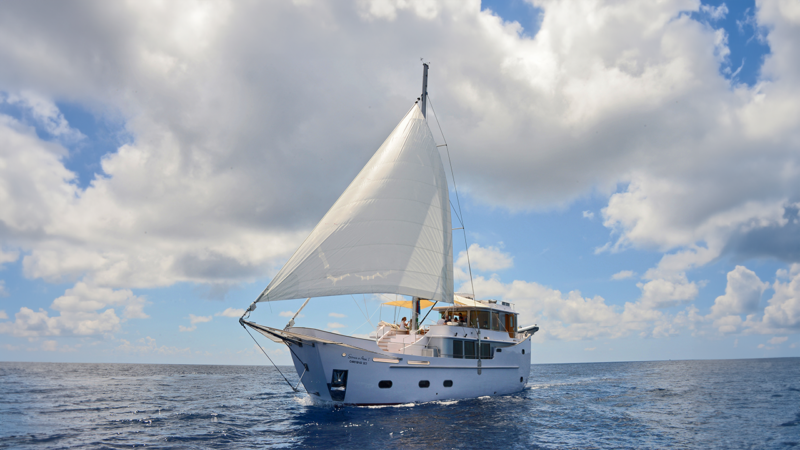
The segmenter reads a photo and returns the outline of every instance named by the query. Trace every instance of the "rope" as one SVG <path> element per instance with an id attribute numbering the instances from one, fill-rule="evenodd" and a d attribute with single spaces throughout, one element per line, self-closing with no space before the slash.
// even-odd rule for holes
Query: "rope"
<path id="1" fill-rule="evenodd" d="M 454 190 L 456 196 L 458 208 L 458 217 L 464 232 L 463 233 L 467 257 L 469 274 L 473 297 L 473 301 L 475 301 L 475 294 L 473 278 L 471 270 L 471 264 L 469 256 L 469 248 L 466 236 L 466 230 L 463 221 L 463 215 L 460 204 L 460 201 L 453 169 L 446 138 L 443 133 L 441 126 L 438 120 L 438 114 L 435 113 L 435 109 L 429 94 L 425 95 L 430 104 L 438 127 L 444 141 L 451 173 L 451 179 L 453 180 Z"/>
<path id="2" fill-rule="evenodd" d="M 421 324 L 424 322 L 430 313 L 436 305 L 438 302 L 437 300 L 431 307 L 431 308 L 425 316 L 420 323 Z"/>
<path id="3" fill-rule="evenodd" d="M 255 339 L 246 327 L 242 324 L 243 327 L 248 334 L 254 341 L 268 359 L 273 365 L 276 369 L 281 375 L 290 387 L 294 392 L 298 392 L 297 388 L 294 387 L 289 381 L 286 377 L 275 364 L 264 350 L 260 345 Z"/>

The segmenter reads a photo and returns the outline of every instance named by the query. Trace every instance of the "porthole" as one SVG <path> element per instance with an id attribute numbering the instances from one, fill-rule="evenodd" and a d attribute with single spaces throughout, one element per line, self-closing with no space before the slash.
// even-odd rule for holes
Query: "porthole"
<path id="1" fill-rule="evenodd" d="M 430 387 L 430 382 L 427 380 L 423 380 L 419 381 L 419 387 L 422 388 L 426 388 Z"/>
<path id="2" fill-rule="evenodd" d="M 453 385 L 453 381 L 451 380 L 446 380 L 443 382 L 443 386 L 446 387 L 452 387 Z"/>
<path id="3" fill-rule="evenodd" d="M 379 382 L 378 387 L 382 389 L 387 389 L 392 387 L 392 381 L 388 380 L 383 380 Z"/>
<path id="4" fill-rule="evenodd" d="M 523 382 L 523 377 L 520 377 L 520 382 Z"/>
<path id="5" fill-rule="evenodd" d="M 502 349 L 498 348 L 495 350 L 495 351 L 499 353 L 500 352 L 502 352 Z"/>
<path id="6" fill-rule="evenodd" d="M 522 354 L 525 354 L 525 349 L 522 349 Z"/>

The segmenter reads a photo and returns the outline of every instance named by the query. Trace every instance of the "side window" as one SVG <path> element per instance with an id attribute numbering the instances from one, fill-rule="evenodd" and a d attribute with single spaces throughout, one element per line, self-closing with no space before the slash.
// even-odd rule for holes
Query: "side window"
<path id="1" fill-rule="evenodd" d="M 391 388 L 393 384 L 392 381 L 388 380 L 383 380 L 379 382 L 378 386 L 382 389 L 386 389 Z"/>
<path id="2" fill-rule="evenodd" d="M 495 331 L 500 331 L 501 327 L 499 315 L 500 314 L 496 312 L 492 312 L 491 315 L 492 316 L 491 323 L 491 329 Z"/>
<path id="3" fill-rule="evenodd" d="M 465 341 L 464 344 L 464 358 L 467 359 L 475 359 L 476 357 L 476 342 L 472 341 Z"/>
<path id="4" fill-rule="evenodd" d="M 419 387 L 422 388 L 429 388 L 430 386 L 430 381 L 426 380 L 423 380 L 419 381 Z"/>
<path id="5" fill-rule="evenodd" d="M 459 340 L 454 340 L 453 343 L 453 357 L 456 358 L 463 358 L 463 341 Z"/>
<path id="6" fill-rule="evenodd" d="M 490 359 L 492 358 L 491 345 L 488 343 L 481 343 L 480 353 L 481 359 Z"/>
<path id="7" fill-rule="evenodd" d="M 453 381 L 451 380 L 446 380 L 443 382 L 443 386 L 446 387 L 452 387 L 453 385 Z"/>
<path id="8" fill-rule="evenodd" d="M 480 329 L 489 329 L 490 327 L 490 315 L 488 311 L 478 311 L 477 314 Z"/>

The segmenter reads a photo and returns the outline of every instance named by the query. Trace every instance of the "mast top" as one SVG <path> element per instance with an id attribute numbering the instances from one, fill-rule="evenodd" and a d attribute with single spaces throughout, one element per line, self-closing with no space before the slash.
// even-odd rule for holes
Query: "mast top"
<path id="1" fill-rule="evenodd" d="M 420 97 L 420 106 L 423 117 L 427 118 L 426 111 L 427 90 L 427 86 L 428 70 L 429 66 L 428 63 L 423 63 L 423 76 L 422 93 Z"/>

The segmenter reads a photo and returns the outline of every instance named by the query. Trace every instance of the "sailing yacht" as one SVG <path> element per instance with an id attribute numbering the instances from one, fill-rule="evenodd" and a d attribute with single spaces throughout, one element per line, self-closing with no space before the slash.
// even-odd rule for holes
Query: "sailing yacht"
<path id="1" fill-rule="evenodd" d="M 243 315 L 239 323 L 289 348 L 300 382 L 312 399 L 348 405 L 386 405 L 509 394 L 523 390 L 531 368 L 531 337 L 539 327 L 519 328 L 513 304 L 499 300 L 476 300 L 472 294 L 454 293 L 451 206 L 443 163 L 426 118 L 428 64 L 423 64 L 423 90 L 415 103 L 303 243 Z M 394 294 L 410 297 L 411 319 L 409 329 L 385 322 L 379 324 L 372 340 L 320 330 L 294 326 L 294 320 L 311 298 L 352 294 Z M 307 298 L 304 304 L 284 329 L 268 327 L 248 320 L 258 303 Z M 420 304 L 429 305 L 438 315 L 436 325 L 419 326 Z"/>

